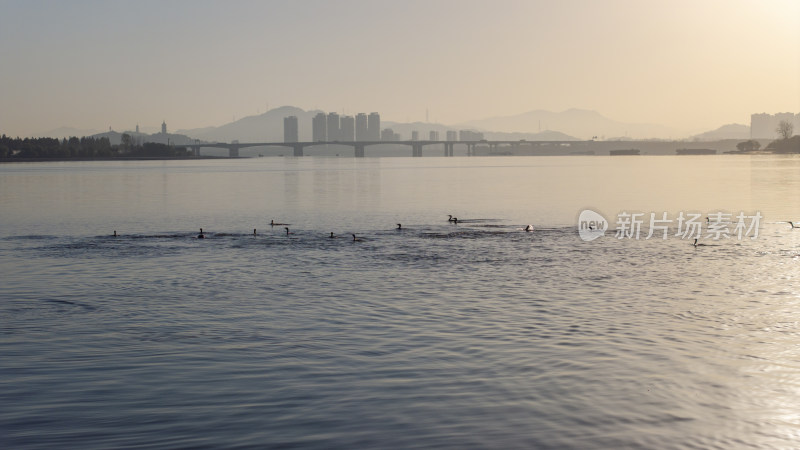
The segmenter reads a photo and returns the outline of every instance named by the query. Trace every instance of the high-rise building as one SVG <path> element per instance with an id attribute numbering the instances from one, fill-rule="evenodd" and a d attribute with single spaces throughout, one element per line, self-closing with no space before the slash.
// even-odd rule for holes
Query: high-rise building
<path id="1" fill-rule="evenodd" d="M 446 133 L 446 140 L 449 141 L 456 141 L 457 139 L 457 132 L 453 130 L 448 130 Z"/>
<path id="2" fill-rule="evenodd" d="M 781 121 L 786 121 L 793 124 L 795 130 L 800 129 L 800 114 L 789 113 L 784 113 L 770 114 L 764 113 L 751 115 L 751 138 L 756 139 L 776 139 L 778 136 L 777 128 Z"/>
<path id="3" fill-rule="evenodd" d="M 339 140 L 346 142 L 351 142 L 355 140 L 355 136 L 354 132 L 355 128 L 355 120 L 353 116 L 342 116 L 340 120 L 340 127 Z"/>
<path id="4" fill-rule="evenodd" d="M 161 129 L 161 133 L 163 134 L 167 134 L 167 126 L 164 120 L 162 123 Z"/>
<path id="5" fill-rule="evenodd" d="M 325 113 L 320 112 L 312 118 L 312 136 L 313 142 L 322 142 L 327 141 L 327 128 L 326 117 Z"/>
<path id="6" fill-rule="evenodd" d="M 355 141 L 364 141 L 369 140 L 368 131 L 368 119 L 366 113 L 358 113 L 355 118 Z"/>
<path id="7" fill-rule="evenodd" d="M 411 140 L 414 141 L 418 141 L 419 139 L 419 132 L 416 130 L 412 130 Z"/>
<path id="8" fill-rule="evenodd" d="M 380 137 L 381 142 L 382 141 L 394 141 L 396 136 L 395 132 L 390 128 L 385 128 L 387 129 L 382 130 Z"/>
<path id="9" fill-rule="evenodd" d="M 382 133 L 381 132 L 380 117 L 379 113 L 375 112 L 371 112 L 368 117 L 368 132 L 367 130 L 368 140 L 373 141 L 377 141 L 382 140 L 381 137 Z"/>
<path id="10" fill-rule="evenodd" d="M 434 141 L 439 141 L 439 132 L 437 131 L 432 130 L 429 134 L 429 140 Z"/>
<path id="11" fill-rule="evenodd" d="M 299 138 L 298 127 L 298 118 L 295 116 L 289 116 L 284 118 L 284 142 L 289 143 L 298 142 Z"/>
<path id="12" fill-rule="evenodd" d="M 326 124 L 327 122 L 327 141 L 337 141 L 341 140 L 340 133 L 340 119 L 338 113 L 332 112 L 327 115 Z"/>

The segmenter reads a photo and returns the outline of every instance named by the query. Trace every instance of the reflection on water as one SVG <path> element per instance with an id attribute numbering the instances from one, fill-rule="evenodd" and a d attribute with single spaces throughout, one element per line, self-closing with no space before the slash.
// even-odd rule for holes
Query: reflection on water
<path id="1" fill-rule="evenodd" d="M 761 211 L 769 221 L 788 220 L 797 213 L 800 158 L 792 156 L 717 156 L 587 157 L 409 158 L 264 158 L 224 161 L 106 162 L 6 164 L 0 167 L 0 187 L 5 194 L 0 200 L 5 216 L 0 231 L 11 235 L 32 224 L 46 234 L 67 225 L 116 222 L 117 228 L 130 224 L 133 230 L 194 227 L 199 220 L 212 227 L 236 226 L 241 219 L 246 230 L 265 217 L 296 215 L 307 221 L 325 211 L 339 221 L 347 221 L 356 214 L 362 222 L 374 213 L 403 217 L 437 218 L 452 214 L 463 217 L 501 217 L 515 222 L 565 226 L 575 223 L 578 212 L 589 207 L 611 218 L 621 211 L 660 212 Z"/>
<path id="2" fill-rule="evenodd" d="M 441 158 L 266 158 L 231 161 L 25 164 L 0 166 L 0 370 L 3 374 L 0 407 L 4 443 L 14 448 L 164 446 L 366 448 L 406 447 L 621 448 L 790 448 L 797 442 L 800 362 L 800 232 L 781 222 L 800 217 L 798 158 L 788 157 L 653 157 Z M 592 242 L 580 241 L 574 221 L 587 205 L 613 218 L 619 211 L 761 211 L 765 217 L 759 239 L 724 239 L 700 248 L 676 237 L 649 240 L 615 239 L 612 232 Z M 293 235 L 267 225 L 270 219 L 291 224 Z M 200 225 L 207 231 L 205 240 L 194 239 Z M 447 213 L 467 220 L 448 224 Z M 520 229 L 530 222 L 537 228 L 532 234 Z M 365 240 L 353 243 L 350 232 Z"/>

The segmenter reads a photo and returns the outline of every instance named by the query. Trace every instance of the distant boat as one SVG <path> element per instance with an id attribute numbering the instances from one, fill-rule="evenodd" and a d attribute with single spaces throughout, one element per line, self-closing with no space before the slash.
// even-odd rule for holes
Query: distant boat
<path id="1" fill-rule="evenodd" d="M 717 151 L 713 149 L 694 149 L 685 148 L 681 149 L 676 149 L 676 155 L 712 155 L 717 153 Z"/>
<path id="2" fill-rule="evenodd" d="M 610 153 L 611 156 L 630 155 L 640 155 L 640 150 L 636 149 L 628 149 L 624 150 L 611 150 Z"/>

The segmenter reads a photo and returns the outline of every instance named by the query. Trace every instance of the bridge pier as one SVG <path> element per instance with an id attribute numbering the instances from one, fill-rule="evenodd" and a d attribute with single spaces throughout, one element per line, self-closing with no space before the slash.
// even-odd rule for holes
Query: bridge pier
<path id="1" fill-rule="evenodd" d="M 468 143 L 467 146 L 467 156 L 474 156 L 475 154 L 475 149 L 474 151 L 475 144 Z"/>
<path id="2" fill-rule="evenodd" d="M 412 157 L 422 157 L 422 145 L 420 144 L 412 143 Z"/>
<path id="3" fill-rule="evenodd" d="M 365 145 L 361 144 L 354 144 L 355 155 L 353 155 L 357 158 L 361 158 L 365 157 Z"/>
<path id="4" fill-rule="evenodd" d="M 293 156 L 296 157 L 303 157 L 304 155 L 304 146 L 302 145 L 296 144 L 292 146 L 293 148 Z"/>
<path id="5" fill-rule="evenodd" d="M 450 142 L 451 143 L 445 142 L 444 145 L 444 156 L 447 157 L 453 157 L 454 155 L 454 143 Z"/>
<path id="6" fill-rule="evenodd" d="M 239 156 L 239 147 L 234 145 L 231 145 L 229 148 L 229 157 L 232 158 L 238 158 Z"/>

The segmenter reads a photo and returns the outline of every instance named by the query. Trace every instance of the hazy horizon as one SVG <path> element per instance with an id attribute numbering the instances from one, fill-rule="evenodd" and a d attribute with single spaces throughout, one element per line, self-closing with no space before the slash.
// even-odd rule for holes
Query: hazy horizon
<path id="1" fill-rule="evenodd" d="M 628 1 L 596 2 L 577 0 L 556 3 L 535 1 L 337 2 L 151 2 L 29 2 L 0 0 L 0 54 L 3 60 L 0 123 L 0 134 L 28 136 L 59 128 L 131 130 L 138 123 L 144 130 L 156 127 L 165 119 L 171 130 L 218 126 L 284 105 L 344 113 L 379 111 L 384 121 L 405 122 L 429 121 L 448 125 L 539 110 L 558 112 L 575 108 L 595 111 L 618 122 L 659 124 L 685 136 L 733 123 L 749 124 L 750 113 L 800 112 L 800 2 L 790 0 L 673 2 L 657 4 Z"/>

